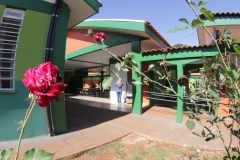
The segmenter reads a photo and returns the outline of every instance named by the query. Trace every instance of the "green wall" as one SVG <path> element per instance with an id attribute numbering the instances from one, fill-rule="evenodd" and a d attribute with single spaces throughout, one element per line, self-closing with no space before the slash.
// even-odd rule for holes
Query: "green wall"
<path id="1" fill-rule="evenodd" d="M 23 119 L 30 102 L 26 101 L 29 93 L 27 89 L 23 84 L 22 80 L 24 77 L 24 73 L 28 68 L 32 68 L 43 62 L 44 62 L 45 48 L 50 17 L 49 14 L 42 13 L 30 10 L 26 10 L 25 16 L 23 22 L 20 33 L 16 56 L 15 85 L 15 91 L 9 91 L 8 93 L 0 91 L 1 102 L 0 109 L 0 126 L 1 128 L 0 141 L 18 139 L 19 133 L 17 130 L 18 126 L 17 122 Z M 44 112 L 45 110 L 38 106 L 36 106 L 30 119 L 24 134 L 24 138 L 34 137 L 47 134 L 47 130 Z M 0 7 L 0 16 L 2 15 L 4 8 L 1 4 Z"/>
<path id="2" fill-rule="evenodd" d="M 76 94 L 77 92 L 77 88 L 83 88 L 83 78 L 88 77 L 88 71 L 80 70 L 75 70 L 77 71 L 65 72 L 64 77 L 64 83 L 66 83 L 68 85 L 65 91 L 67 93 L 71 93 Z"/>
<path id="3" fill-rule="evenodd" d="M 67 29 L 70 13 L 70 11 L 68 7 L 64 2 L 61 7 L 60 13 L 57 25 L 56 32 L 54 47 L 53 58 L 53 64 L 58 66 L 60 71 L 60 73 L 64 79 L 64 71 L 65 53 L 66 41 L 67 33 Z M 55 128 L 56 134 L 58 134 L 65 133 L 67 130 L 66 117 L 65 108 L 65 104 L 64 95 L 60 95 L 60 99 L 59 102 L 53 101 L 52 105 L 53 107 L 53 117 Z"/>
<path id="4" fill-rule="evenodd" d="M 44 62 L 44 58 L 48 29 L 50 19 L 50 15 L 44 13 L 40 13 L 35 11 L 27 10 L 25 15 L 20 34 L 16 58 L 16 68 L 15 79 L 17 80 L 21 80 L 24 78 L 24 74 L 27 69 L 30 68 L 34 67 L 39 64 Z"/>
<path id="5" fill-rule="evenodd" d="M 45 13 L 50 14 L 52 13 L 52 11 L 54 4 L 41 0 L 29 0 L 31 1 L 27 0 L 0 0 L 0 4 L 5 5 L 6 5 L 6 7 L 18 9 L 22 10 L 26 10 L 27 9 L 36 11 Z"/>

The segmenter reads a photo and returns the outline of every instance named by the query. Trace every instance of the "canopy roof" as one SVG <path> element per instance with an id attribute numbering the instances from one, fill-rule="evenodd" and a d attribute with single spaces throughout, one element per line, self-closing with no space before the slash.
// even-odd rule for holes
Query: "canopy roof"
<path id="1" fill-rule="evenodd" d="M 96 0 L 63 0 L 63 2 L 67 4 L 70 10 L 71 10 L 70 15 L 68 27 L 69 30 L 71 28 L 80 22 L 97 13 L 98 11 L 99 13 L 99 7 L 100 7 L 103 5 Z M 55 3 L 57 1 L 55 0 L 43 0 L 51 3 Z"/>
<path id="2" fill-rule="evenodd" d="M 141 50 L 148 50 L 154 48 L 161 48 L 172 47 L 164 38 L 149 22 L 145 21 L 137 20 L 115 19 L 92 19 L 90 20 L 86 20 L 71 29 L 72 32 L 86 31 L 91 28 L 94 32 L 98 31 L 105 32 L 108 36 L 110 35 L 110 39 L 105 40 L 105 43 L 110 51 L 118 56 L 122 56 L 129 52 L 133 51 L 132 50 L 131 42 L 136 41 L 140 41 L 141 45 Z M 111 56 L 103 51 L 97 44 L 93 44 L 90 46 L 88 46 L 67 54 L 66 53 L 65 60 L 66 60 L 65 65 L 65 70 L 87 69 L 89 68 L 109 66 L 109 59 Z"/>

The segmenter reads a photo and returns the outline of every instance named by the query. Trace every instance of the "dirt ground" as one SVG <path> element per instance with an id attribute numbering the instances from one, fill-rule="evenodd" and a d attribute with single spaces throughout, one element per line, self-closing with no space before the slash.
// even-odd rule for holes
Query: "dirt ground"
<path id="1" fill-rule="evenodd" d="M 91 150 L 74 159 L 75 160 L 200 160 L 220 160 L 225 155 L 225 151 L 215 151 L 200 149 L 192 146 L 180 145 L 172 144 L 157 140 L 152 139 L 143 135 L 135 134 L 137 133 L 133 133 L 126 136 L 121 139 L 102 146 Z"/>

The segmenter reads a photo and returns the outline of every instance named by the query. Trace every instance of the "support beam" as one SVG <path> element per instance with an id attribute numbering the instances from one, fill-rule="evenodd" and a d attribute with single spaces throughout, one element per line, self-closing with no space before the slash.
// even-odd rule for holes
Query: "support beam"
<path id="1" fill-rule="evenodd" d="M 177 93 L 179 97 L 177 100 L 177 113 L 176 122 L 178 123 L 182 123 L 183 111 L 183 100 L 182 102 L 184 92 L 184 88 L 178 85 L 177 88 Z M 174 60 L 166 62 L 169 64 L 173 64 L 177 66 L 177 79 L 181 77 L 184 74 L 183 69 L 183 65 L 188 64 L 199 61 L 200 60 L 202 59 L 181 59 L 179 60 Z"/>
<path id="2" fill-rule="evenodd" d="M 132 86 L 133 92 L 133 98 L 132 102 L 133 100 L 132 107 L 132 113 L 139 114 L 139 115 L 142 114 L 142 85 L 134 85 Z M 141 83 L 141 77 L 138 77 L 136 73 L 133 70 L 132 72 L 132 81 L 140 81 Z M 138 66 L 140 72 L 141 70 L 141 62 L 137 61 L 139 62 L 136 62 Z"/>
<path id="3" fill-rule="evenodd" d="M 137 114 L 142 114 L 142 85 L 138 85 L 134 86 L 133 84 L 132 88 L 133 90 L 132 95 L 133 93 L 132 102 L 132 113 Z M 140 41 L 135 41 L 131 43 L 132 47 L 132 53 L 134 56 L 135 57 L 134 60 L 137 64 L 138 66 L 138 71 L 142 72 L 141 71 L 141 67 L 142 69 L 141 62 L 141 57 L 140 53 L 141 49 L 141 45 Z M 141 81 L 142 78 L 138 76 L 135 72 L 135 71 L 132 70 L 132 81 Z"/>
<path id="4" fill-rule="evenodd" d="M 101 94 L 103 90 L 103 86 L 102 85 L 104 73 L 102 69 L 101 72 L 101 79 L 100 77 L 101 85 Z"/>
<path id="5" fill-rule="evenodd" d="M 179 96 L 177 100 L 177 113 L 176 122 L 178 123 L 182 123 L 183 111 L 183 100 L 182 102 L 184 90 L 183 86 L 178 85 L 177 90 L 177 92 Z M 183 66 L 180 62 L 180 64 L 177 64 L 177 78 L 180 78 L 183 74 Z"/>

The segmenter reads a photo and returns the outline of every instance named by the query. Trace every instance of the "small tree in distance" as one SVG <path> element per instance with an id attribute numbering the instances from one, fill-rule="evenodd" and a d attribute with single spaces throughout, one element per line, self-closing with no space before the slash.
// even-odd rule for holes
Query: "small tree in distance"
<path id="1" fill-rule="evenodd" d="M 178 43 L 174 45 L 171 47 L 176 47 L 174 48 L 181 47 L 187 47 L 188 45 Z"/>

